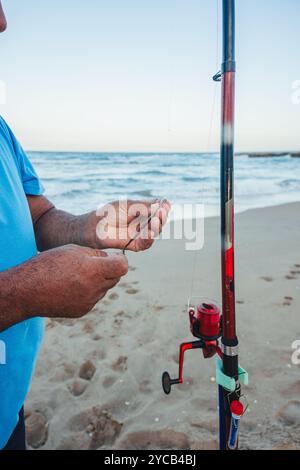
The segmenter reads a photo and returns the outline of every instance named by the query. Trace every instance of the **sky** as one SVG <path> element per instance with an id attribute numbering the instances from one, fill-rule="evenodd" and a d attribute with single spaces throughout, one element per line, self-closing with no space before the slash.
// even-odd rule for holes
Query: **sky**
<path id="1" fill-rule="evenodd" d="M 186 152 L 215 151 L 219 148 L 220 106 L 220 86 L 211 80 L 221 61 L 221 0 L 43 0 L 3 0 L 9 26 L 7 32 L 0 37 L 0 83 L 6 87 L 6 102 L 0 105 L 0 111 L 27 150 L 99 151 L 112 152 Z M 300 0 L 237 0 L 237 59 L 238 65 L 236 107 L 236 150 L 245 151 L 300 150 L 300 100 L 293 101 L 293 86 L 300 86 Z"/>

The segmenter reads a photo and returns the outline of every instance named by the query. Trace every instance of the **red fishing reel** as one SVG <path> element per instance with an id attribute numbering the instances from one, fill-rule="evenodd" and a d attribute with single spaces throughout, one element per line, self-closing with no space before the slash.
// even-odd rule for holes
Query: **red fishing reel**
<path id="1" fill-rule="evenodd" d="M 172 380 L 168 372 L 164 372 L 162 379 L 162 386 L 164 391 L 167 395 L 170 394 L 172 385 L 183 384 L 183 371 L 184 355 L 187 350 L 198 349 L 202 350 L 204 358 L 210 358 L 217 354 L 222 358 L 222 353 L 217 340 L 222 336 L 222 319 L 220 307 L 213 301 L 208 300 L 206 301 L 199 301 L 195 303 L 190 302 L 188 310 L 191 334 L 199 340 L 192 342 L 181 344 L 179 358 L 179 377 Z"/>
<path id="2" fill-rule="evenodd" d="M 189 308 L 190 329 L 192 334 L 196 337 L 205 341 L 215 341 L 219 339 L 222 333 L 221 328 L 221 312 L 219 307 L 215 303 L 209 302 L 203 302 L 197 305 L 197 307 L 191 306 Z"/>

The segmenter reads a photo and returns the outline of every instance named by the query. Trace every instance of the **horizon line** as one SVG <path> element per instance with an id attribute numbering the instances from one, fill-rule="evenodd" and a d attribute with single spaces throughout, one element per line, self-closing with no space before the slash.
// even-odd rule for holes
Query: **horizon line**
<path id="1" fill-rule="evenodd" d="M 178 154 L 188 154 L 192 155 L 203 154 L 219 154 L 221 150 L 211 150 L 207 151 L 203 150 L 199 151 L 177 150 L 170 151 L 162 150 L 146 151 L 138 150 L 131 151 L 129 150 L 124 151 L 95 150 L 33 150 L 25 149 L 25 152 L 30 153 L 66 153 L 64 154 L 71 153 L 96 154 L 102 154 L 106 153 L 111 154 L 140 154 L 149 155 L 157 153 L 161 155 Z M 255 154 L 264 155 L 279 155 L 300 154 L 300 149 L 296 150 L 271 150 L 267 151 L 265 150 L 259 151 L 255 150 L 251 151 L 250 150 L 244 151 L 236 151 L 234 155 L 246 155 L 250 154 L 257 155 Z"/>

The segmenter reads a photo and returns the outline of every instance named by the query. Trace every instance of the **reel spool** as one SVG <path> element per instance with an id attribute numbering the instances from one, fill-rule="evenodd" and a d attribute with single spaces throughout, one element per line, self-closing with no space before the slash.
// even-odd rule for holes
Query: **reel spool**
<path id="1" fill-rule="evenodd" d="M 189 310 L 190 328 L 192 334 L 197 338 L 201 339 L 205 341 L 212 341 L 216 340 L 220 338 L 222 334 L 221 321 L 221 312 L 220 308 L 217 304 L 212 301 L 204 301 L 197 305 L 197 307 L 189 306 Z"/>

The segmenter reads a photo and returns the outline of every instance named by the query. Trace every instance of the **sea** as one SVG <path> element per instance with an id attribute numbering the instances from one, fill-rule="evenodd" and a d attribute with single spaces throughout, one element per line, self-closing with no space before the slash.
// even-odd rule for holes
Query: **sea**
<path id="1" fill-rule="evenodd" d="M 217 216 L 220 210 L 220 161 L 219 154 L 208 153 L 107 153 L 54 152 L 29 152 L 29 156 L 41 179 L 46 190 L 45 195 L 59 208 L 75 214 L 80 214 L 94 210 L 100 206 L 119 199 L 134 199 L 141 200 L 159 197 L 166 198 L 176 205 L 191 205 L 195 204 L 204 205 L 206 217 Z M 289 155 L 278 157 L 251 158 L 246 154 L 235 156 L 235 203 L 237 212 L 291 202 L 300 201 L 300 158 L 293 158 Z"/>

